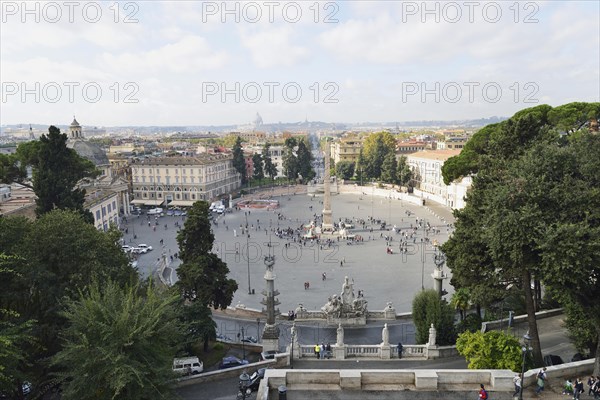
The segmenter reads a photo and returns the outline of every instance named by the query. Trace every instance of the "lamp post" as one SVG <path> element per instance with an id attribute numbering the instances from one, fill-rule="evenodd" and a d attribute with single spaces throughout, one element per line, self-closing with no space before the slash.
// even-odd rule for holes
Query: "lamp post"
<path id="1" fill-rule="evenodd" d="M 292 329 L 291 336 L 291 343 L 290 362 L 290 368 L 293 369 L 294 351 L 294 345 L 296 333 L 296 329 Z"/>
<path id="2" fill-rule="evenodd" d="M 250 376 L 244 371 L 239 377 L 239 392 L 237 398 L 240 399 L 245 400 L 250 393 L 250 391 L 248 387 L 250 380 Z"/>
<path id="3" fill-rule="evenodd" d="M 526 355 L 529 349 L 529 343 L 531 339 L 530 335 L 529 337 L 529 332 L 528 332 L 523 336 L 524 342 L 524 344 L 521 349 L 523 354 L 521 376 L 520 375 L 521 381 L 521 386 L 519 394 L 519 400 L 523 400 L 524 380 L 524 373 L 525 367 Z"/>
<path id="4" fill-rule="evenodd" d="M 249 238 L 250 236 L 248 228 L 249 228 L 248 223 L 248 219 L 247 217 L 248 213 L 246 210 L 245 215 L 245 225 L 247 244 L 247 265 L 248 285 L 248 295 L 253 294 L 251 293 L 250 274 L 250 270 L 249 251 Z"/>
<path id="5" fill-rule="evenodd" d="M 245 347 L 244 342 L 245 344 L 245 338 L 244 327 L 241 327 L 241 335 L 242 353 L 242 359 L 245 360 Z"/>
<path id="6" fill-rule="evenodd" d="M 256 319 L 257 323 L 257 344 L 259 341 L 261 336 L 260 333 L 260 318 L 258 318 Z"/>

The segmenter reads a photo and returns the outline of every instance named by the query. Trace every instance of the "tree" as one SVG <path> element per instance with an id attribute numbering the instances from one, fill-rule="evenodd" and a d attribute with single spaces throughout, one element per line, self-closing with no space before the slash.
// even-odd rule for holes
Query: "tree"
<path id="1" fill-rule="evenodd" d="M 508 369 L 517 372 L 521 370 L 522 360 L 521 346 L 518 339 L 511 334 L 500 331 L 491 331 L 483 333 L 480 331 L 475 332 L 465 332 L 459 335 L 456 343 L 457 351 L 467 360 L 469 369 Z"/>
<path id="2" fill-rule="evenodd" d="M 450 306 L 445 301 L 441 299 L 437 291 L 433 290 L 423 290 L 416 295 L 413 300 L 412 309 L 413 321 L 417 330 L 416 335 L 416 340 L 418 344 L 427 343 L 429 335 L 429 329 L 432 323 L 437 331 L 437 343 L 441 345 L 447 345 L 454 344 L 455 339 L 454 320 L 454 312 Z"/>
<path id="3" fill-rule="evenodd" d="M 397 163 L 395 155 L 392 151 L 386 155 L 382 164 L 381 171 L 381 180 L 385 182 L 393 184 L 397 183 Z"/>
<path id="4" fill-rule="evenodd" d="M 560 290 L 563 302 L 572 301 L 586 308 L 592 307 L 591 316 L 600 313 L 594 306 L 594 300 L 599 295 L 597 286 L 590 277 L 598 276 L 598 208 L 596 188 L 599 184 L 597 174 L 590 172 L 598 168 L 598 136 L 588 134 L 583 121 L 600 117 L 600 104 L 594 103 L 587 107 L 566 105 L 554 109 L 546 105 L 520 111 L 508 120 L 479 132 L 473 146 L 470 140 L 462 153 L 448 169 L 443 170 L 445 182 L 453 180 L 465 173 L 476 173 L 472 189 L 467 199 L 467 207 L 456 214 L 458 218 L 454 235 L 444 246 L 453 277 L 472 288 L 473 297 L 487 291 L 490 298 L 498 295 L 490 289 L 490 281 L 498 284 L 497 290 L 512 288 L 520 290 L 525 302 L 535 364 L 540 366 L 542 362 L 535 312 L 541 301 L 540 282 Z M 598 327 L 600 322 L 593 317 L 588 323 Z M 565 138 L 560 133 L 571 133 Z M 572 111 L 562 113 L 566 107 Z M 536 288 L 534 292 L 531 287 L 532 282 Z M 572 112 L 579 113 L 574 119 Z"/>
<path id="5" fill-rule="evenodd" d="M 256 153 L 252 156 L 253 168 L 253 174 L 252 178 L 255 180 L 260 181 L 264 179 L 263 166 L 263 161 L 261 155 L 262 154 Z"/>
<path id="6" fill-rule="evenodd" d="M 17 399 L 23 399 L 22 385 L 25 380 L 29 380 L 23 372 L 27 363 L 28 356 L 25 351 L 27 347 L 35 346 L 35 340 L 31 333 L 32 327 L 36 322 L 33 320 L 22 321 L 19 314 L 13 310 L 2 308 L 0 305 L 0 393 L 6 393 Z M 17 257 L 0 253 L 0 276 L 3 282 L 10 277 L 17 274 L 16 269 L 12 266 L 23 261 Z"/>
<path id="7" fill-rule="evenodd" d="M 262 152 L 262 156 L 264 164 L 264 171 L 265 175 L 270 177 L 273 182 L 278 173 L 276 165 L 272 161 L 270 154 L 270 144 L 265 142 Z"/>
<path id="8" fill-rule="evenodd" d="M 61 134 L 58 128 L 50 126 L 48 135 L 41 135 L 39 148 L 37 154 L 37 165 L 33 172 L 33 188 L 37 197 L 36 204 L 36 214 L 40 216 L 54 209 L 68 209 L 75 210 L 81 214 L 87 222 L 93 223 L 94 219 L 90 212 L 84 209 L 83 204 L 85 200 L 85 189 L 76 188 L 77 183 L 83 178 L 96 176 L 95 167 L 91 162 L 78 156 L 74 150 L 67 148 L 67 134 Z"/>
<path id="9" fill-rule="evenodd" d="M 388 132 L 378 132 L 370 135 L 365 139 L 363 149 L 364 147 L 364 155 L 366 163 L 364 171 L 368 178 L 377 179 L 381 179 L 382 165 L 387 155 L 391 153 L 395 154 L 395 150 L 396 142 L 393 136 Z"/>
<path id="10" fill-rule="evenodd" d="M 366 160 L 363 153 L 362 147 L 359 151 L 359 155 L 356 164 L 355 169 L 357 177 L 358 180 L 362 183 L 364 176 L 366 168 Z"/>
<path id="11" fill-rule="evenodd" d="M 206 307 L 220 308 L 224 309 L 231 304 L 234 294 L 238 287 L 235 280 L 226 278 L 229 272 L 227 265 L 216 255 L 211 252 L 214 240 L 209 218 L 209 205 L 204 201 L 196 201 L 188 213 L 188 217 L 183 228 L 177 236 L 177 240 L 179 245 L 182 263 L 177 270 L 178 278 L 177 286 L 181 289 L 184 298 L 191 301 L 198 301 Z"/>
<path id="12" fill-rule="evenodd" d="M 305 142 L 302 138 L 298 143 L 297 153 L 297 157 L 298 173 L 301 175 L 304 182 L 310 181 L 315 175 L 312 165 L 312 155 Z"/>
<path id="13" fill-rule="evenodd" d="M 458 288 L 453 294 L 451 299 L 450 304 L 454 309 L 459 311 L 461 321 L 465 320 L 465 311 L 469 308 L 470 304 L 470 295 L 468 289 L 464 288 Z"/>
<path id="14" fill-rule="evenodd" d="M 409 186 L 411 181 L 414 177 L 413 171 L 411 170 L 409 165 L 408 165 L 406 156 L 400 156 L 397 162 L 397 179 L 398 183 L 402 186 Z"/>
<path id="15" fill-rule="evenodd" d="M 246 184 L 248 180 L 247 175 L 246 168 L 246 164 L 241 144 L 242 142 L 240 137 L 238 136 L 232 149 L 233 159 L 233 165 L 236 170 L 241 176 L 241 181 L 242 185 Z"/>
<path id="16" fill-rule="evenodd" d="M 63 349 L 53 357 L 52 364 L 60 368 L 63 379 L 62 399 L 119 399 L 128 400 L 158 398 L 175 398 L 172 392 L 172 363 L 181 339 L 181 328 L 178 323 L 175 305 L 177 297 L 160 293 L 153 285 L 149 285 L 145 291 L 136 286 L 121 288 L 117 283 L 109 282 L 101 286 L 97 283 L 90 286 L 89 290 L 81 291 L 78 298 L 68 301 L 62 315 L 69 324 L 61 336 L 64 341 Z"/>
<path id="17" fill-rule="evenodd" d="M 0 308 L 11 309 L 20 314 L 22 320 L 37 320 L 31 332 L 40 345 L 30 351 L 31 361 L 54 354 L 60 349 L 58 333 L 64 325 L 64 320 L 60 315 L 61 307 L 60 300 L 64 298 L 72 298 L 89 285 L 94 279 L 101 283 L 111 280 L 123 285 L 130 284 L 138 280 L 137 272 L 129 265 L 129 261 L 118 243 L 121 233 L 114 229 L 107 232 L 99 231 L 82 219 L 81 215 L 73 211 L 53 210 L 33 222 L 28 222 L 24 231 L 10 223 L 11 218 L 0 219 L 0 231 L 11 229 L 16 233 L 14 243 L 6 248 L 22 261 L 12 265 L 16 273 L 3 280 L 3 289 L 0 293 Z M 39 373 L 39 368 L 30 370 Z"/>
<path id="18" fill-rule="evenodd" d="M 193 345 L 202 340 L 205 353 L 209 350 L 209 341 L 216 339 L 216 323 L 212 318 L 212 314 L 211 310 L 199 301 L 190 301 L 180 298 L 178 309 L 179 319 L 183 326 L 183 332 L 185 332 L 184 345 L 184 349 L 188 354 L 192 354 L 193 349 Z"/>
<path id="19" fill-rule="evenodd" d="M 355 165 L 353 162 L 345 161 L 341 161 L 336 164 L 335 165 L 336 172 L 336 176 L 341 179 L 347 180 L 352 178 L 354 175 Z"/>
<path id="20" fill-rule="evenodd" d="M 293 148 L 287 147 L 284 150 L 282 163 L 283 163 L 284 172 L 287 178 L 294 181 L 298 178 L 299 169 L 298 160 L 294 152 Z"/>

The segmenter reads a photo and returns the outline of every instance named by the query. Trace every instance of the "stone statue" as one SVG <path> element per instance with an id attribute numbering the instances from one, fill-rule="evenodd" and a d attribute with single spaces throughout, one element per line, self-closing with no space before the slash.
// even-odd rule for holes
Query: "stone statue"
<path id="1" fill-rule="evenodd" d="M 343 346 L 344 344 L 344 331 L 340 323 L 338 326 L 337 331 L 337 341 L 336 346 Z"/>
<path id="2" fill-rule="evenodd" d="M 432 323 L 430 328 L 429 331 L 429 338 L 428 345 L 431 346 L 435 346 L 436 344 L 436 330 L 433 323 Z"/>
<path id="3" fill-rule="evenodd" d="M 347 276 L 346 276 L 342 287 L 342 291 L 341 295 L 342 299 L 342 304 L 347 305 L 353 304 L 352 303 L 354 299 L 353 284 L 349 282 L 349 280 Z"/>
<path id="4" fill-rule="evenodd" d="M 296 340 L 297 336 L 297 331 L 295 322 L 294 322 L 291 328 L 291 335 L 292 341 Z"/>
<path id="5" fill-rule="evenodd" d="M 389 346 L 389 332 L 387 323 L 385 323 L 382 332 L 382 345 L 385 346 Z"/>

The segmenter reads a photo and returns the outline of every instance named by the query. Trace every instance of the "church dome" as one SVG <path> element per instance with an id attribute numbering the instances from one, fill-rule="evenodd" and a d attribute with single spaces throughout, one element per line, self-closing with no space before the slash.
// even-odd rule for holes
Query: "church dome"
<path id="1" fill-rule="evenodd" d="M 82 140 L 77 140 L 68 144 L 68 148 L 69 147 L 76 151 L 78 155 L 89 160 L 97 166 L 102 166 L 109 165 L 109 160 L 105 153 L 99 146 L 89 142 Z"/>

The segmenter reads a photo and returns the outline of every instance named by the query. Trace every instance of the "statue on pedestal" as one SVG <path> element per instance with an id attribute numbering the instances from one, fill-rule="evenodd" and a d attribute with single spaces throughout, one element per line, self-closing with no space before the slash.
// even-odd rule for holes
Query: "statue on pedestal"
<path id="1" fill-rule="evenodd" d="M 382 332 L 382 345 L 385 346 L 389 346 L 389 332 L 387 323 L 385 323 Z"/>
<path id="2" fill-rule="evenodd" d="M 433 323 L 432 323 L 430 328 L 429 331 L 429 336 L 428 345 L 431 346 L 435 346 L 436 344 L 436 330 Z"/>
<path id="3" fill-rule="evenodd" d="M 338 326 L 337 331 L 337 339 L 336 346 L 338 346 L 340 347 L 344 345 L 344 331 L 340 323 Z"/>

